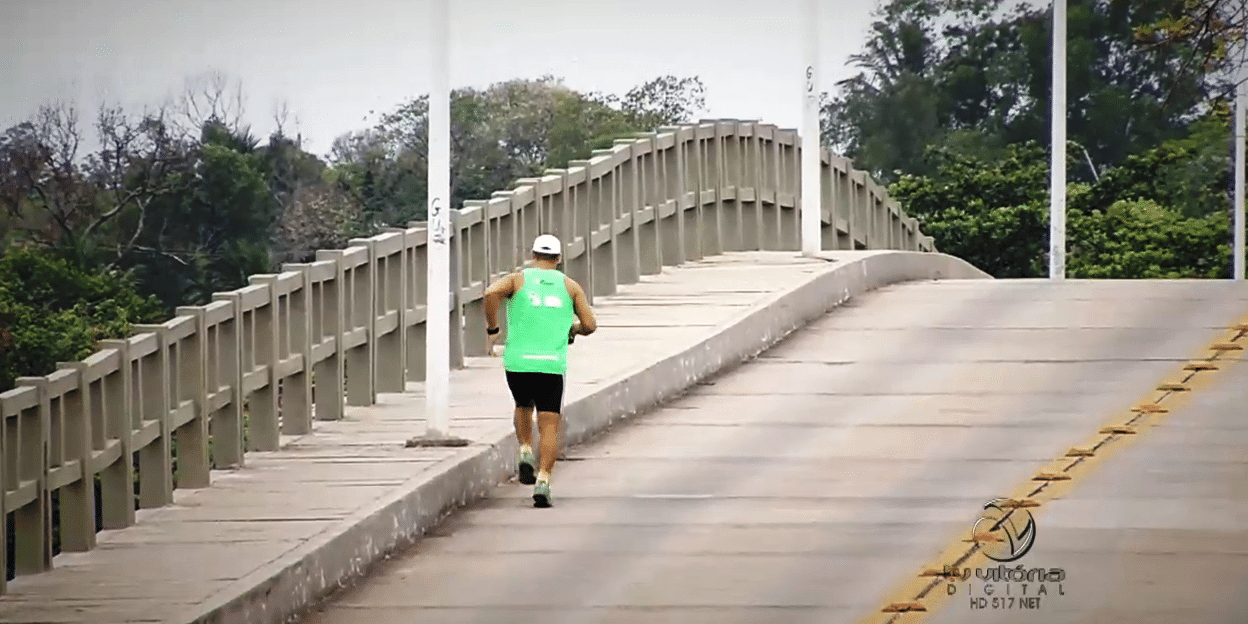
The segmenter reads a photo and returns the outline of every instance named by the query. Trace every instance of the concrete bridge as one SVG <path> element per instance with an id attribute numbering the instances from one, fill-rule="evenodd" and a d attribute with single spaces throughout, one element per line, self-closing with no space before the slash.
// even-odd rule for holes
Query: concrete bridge
<path id="1" fill-rule="evenodd" d="M 877 184 L 841 157 L 823 157 L 823 258 L 799 258 L 797 133 L 761 124 L 722 120 L 666 129 L 627 141 L 452 213 L 452 333 L 452 433 L 471 442 L 465 447 L 406 447 L 404 441 L 423 432 L 425 228 L 418 223 L 329 251 L 178 315 L 0 396 L 2 508 L 14 577 L 0 585 L 0 623 L 245 622 L 595 622 L 1244 621 L 1247 435 L 1240 413 L 1248 369 L 1235 366 L 1248 339 L 1248 290 L 1238 282 L 996 281 L 958 259 L 941 254 Z M 564 462 L 555 469 L 553 510 L 531 509 L 526 488 L 511 482 L 515 446 L 499 360 L 487 355 L 481 295 L 487 282 L 524 262 L 528 242 L 542 231 L 565 240 L 566 271 L 590 290 L 602 329 L 571 347 Z"/>

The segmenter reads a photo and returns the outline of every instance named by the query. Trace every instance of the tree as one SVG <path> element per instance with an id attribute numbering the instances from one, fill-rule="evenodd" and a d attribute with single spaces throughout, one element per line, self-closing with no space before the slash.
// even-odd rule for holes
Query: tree
<path id="1" fill-rule="evenodd" d="M 226 132 L 240 136 L 248 135 L 248 127 L 243 121 L 246 115 L 246 98 L 241 81 L 236 81 L 231 92 L 228 77 L 221 71 L 209 71 L 189 77 L 185 81 L 183 90 L 179 96 L 165 107 L 176 112 L 177 119 L 176 126 L 194 135 L 210 125 L 222 128 Z"/>
<path id="2" fill-rule="evenodd" d="M 100 106 L 96 127 L 101 148 L 98 153 L 89 155 L 83 167 L 103 200 L 100 213 L 82 231 L 75 245 L 83 252 L 95 245 L 94 234 L 113 224 L 110 266 L 121 261 L 133 252 L 149 219 L 149 208 L 154 202 L 182 190 L 183 181 L 175 172 L 185 165 L 188 155 L 187 142 L 180 137 L 177 127 L 170 124 L 166 110 L 147 111 L 138 115 L 128 115 L 120 106 Z"/>
<path id="3" fill-rule="evenodd" d="M 328 175 L 337 188 L 348 195 L 361 209 L 363 226 L 367 232 L 386 223 L 399 224 L 423 217 L 427 185 L 423 157 L 418 161 L 414 149 L 406 149 L 386 129 L 374 128 L 345 134 L 334 140 L 328 159 L 332 167 Z"/>
<path id="4" fill-rule="evenodd" d="M 1070 223 L 1072 245 L 1067 271 L 1072 278 L 1137 279 L 1224 279 L 1229 277 L 1230 249 L 1228 242 L 1229 222 L 1224 212 L 1192 219 L 1147 200 L 1133 201 L 1121 200 L 1112 204 L 1107 210 L 1076 214 Z"/>
<path id="5" fill-rule="evenodd" d="M 49 244 L 72 236 L 93 214 L 97 198 L 88 178 L 78 167 L 79 147 L 82 141 L 78 112 L 72 105 L 54 102 L 40 107 L 31 119 L 7 129 L 0 138 L 0 200 L 4 201 L 7 232 L 32 236 Z"/>
<path id="6" fill-rule="evenodd" d="M 1164 146 L 1129 158 L 1127 163 L 1093 183 L 1073 183 L 1068 186 L 1067 223 L 1067 273 L 1074 278 L 1208 278 L 1229 276 L 1229 226 L 1225 210 L 1190 216 L 1163 203 L 1184 198 L 1182 187 L 1174 186 L 1176 165 L 1190 160 L 1190 154 Z M 929 149 L 929 161 L 935 173 L 929 176 L 904 175 L 889 188 L 908 213 L 914 215 L 940 251 L 959 257 L 1000 279 L 1046 276 L 1049 239 L 1048 152 L 1032 143 L 1007 146 L 1005 158 L 997 160 L 979 159 L 936 147 Z"/>
<path id="7" fill-rule="evenodd" d="M 364 213 L 360 204 L 351 197 L 325 162 L 303 150 L 301 136 L 290 137 L 285 132 L 285 120 L 290 112 L 280 104 L 275 116 L 277 128 L 268 139 L 268 144 L 259 148 L 260 166 L 278 212 L 273 234 L 273 247 L 270 256 L 273 263 L 302 262 L 312 259 L 317 249 L 339 248 L 345 245 L 350 237 L 362 231 Z"/>
<path id="8" fill-rule="evenodd" d="M 169 172 L 166 182 L 173 190 L 150 203 L 146 217 L 132 211 L 120 223 L 133 229 L 135 243 L 119 265 L 133 270 L 144 292 L 156 293 L 170 309 L 179 305 L 203 303 L 210 299 L 212 293 L 245 285 L 249 274 L 265 272 L 270 268 L 269 241 L 278 216 L 278 206 L 267 184 L 261 155 L 252 148 L 253 140 L 248 136 L 231 133 L 221 125 L 210 123 L 205 126 L 201 144 L 188 146 L 178 169 Z"/>
<path id="9" fill-rule="evenodd" d="M 167 107 L 131 114 L 117 106 L 100 106 L 94 126 L 97 151 L 80 155 L 79 146 L 88 142 L 75 109 L 62 105 L 44 105 L 31 120 L 5 130 L 0 141 L 0 200 L 5 208 L 5 231 L 10 242 L 25 240 L 55 249 L 57 254 L 83 266 L 98 265 L 132 272 L 142 293 L 155 294 L 168 308 L 207 301 L 212 292 L 243 286 L 249 274 L 266 271 L 274 264 L 269 251 L 280 212 L 278 207 L 302 177 L 321 182 L 324 165 L 298 155 L 302 152 L 282 137 L 276 137 L 265 147 L 244 127 L 232 126 L 212 115 L 195 133 L 180 125 Z"/>
<path id="10" fill-rule="evenodd" d="M 661 77 L 636 87 L 623 96 L 578 93 L 550 75 L 532 80 L 519 79 L 493 84 L 484 89 L 458 88 L 451 93 L 451 205 L 461 205 L 464 200 L 489 198 L 494 191 L 506 189 L 518 179 L 538 175 L 549 167 L 565 167 L 569 160 L 588 157 L 593 149 L 609 146 L 613 140 L 662 125 L 685 121 L 704 106 L 702 83 L 696 78 Z M 428 96 L 420 96 L 385 114 L 374 128 L 341 136 L 334 143 L 330 158 L 339 184 L 364 207 L 365 219 L 372 227 L 425 218 Z"/>
<path id="11" fill-rule="evenodd" d="M 1228 79 L 1222 83 L 1223 89 L 1220 94 L 1224 98 L 1229 95 L 1225 90 L 1235 71 L 1241 69 L 1246 62 L 1243 47 L 1248 29 L 1248 3 L 1243 0 L 1176 0 L 1168 4 L 1155 21 L 1136 26 L 1135 32 L 1137 39 L 1145 49 L 1175 51 L 1182 57 L 1180 71 L 1184 74 L 1218 73 Z M 1172 86 L 1165 99 L 1169 101 L 1177 93 Z"/>
<path id="12" fill-rule="evenodd" d="M 334 171 L 284 133 L 286 111 L 277 111 L 278 129 L 265 144 L 243 124 L 242 90 L 229 95 L 225 78 L 218 74 L 191 80 L 181 100 L 136 111 L 112 104 L 100 105 L 91 124 L 83 124 L 78 109 L 56 101 L 44 105 L 28 120 L 0 132 L 0 251 L 0 381 L 11 386 L 14 375 L 43 375 L 54 371 L 56 363 L 86 357 L 100 338 L 125 336 L 130 323 L 163 321 L 178 305 L 205 303 L 216 292 L 245 285 L 249 275 L 270 271 L 282 260 L 306 260 L 318 248 L 340 246 L 358 227 L 359 206 L 340 190 Z"/>
<path id="13" fill-rule="evenodd" d="M 900 173 L 931 174 L 924 156 L 925 147 L 936 144 L 954 145 L 974 156 L 997 156 L 1007 144 L 1048 139 L 1051 6 L 1022 4 L 1007 12 L 999 0 L 889 0 L 883 3 L 864 51 L 853 60 L 864 71 L 841 84 L 825 108 L 825 139 L 875 176 L 890 182 Z M 1136 30 L 1168 13 L 1175 0 L 1075 0 L 1068 10 L 1068 135 L 1083 157 L 1068 171 L 1073 179 L 1092 182 L 1105 170 L 1122 162 L 1127 156 L 1183 135 L 1191 122 L 1206 113 L 1210 94 L 1222 88 L 1213 67 L 1191 67 L 1190 43 L 1177 42 L 1170 46 L 1143 46 Z"/>
<path id="14" fill-rule="evenodd" d="M 936 141 L 941 134 L 942 119 L 947 117 L 948 104 L 937 86 L 936 76 L 941 57 L 933 22 L 947 7 L 944 1 L 929 0 L 916 2 L 885 1 L 875 12 L 876 19 L 863 51 L 850 57 L 850 63 L 862 69 L 859 74 L 839 83 L 839 94 L 825 104 L 822 113 L 825 118 L 825 141 L 871 170 L 878 177 L 887 178 L 886 172 L 901 170 L 915 174 L 926 173 L 921 162 L 925 146 Z"/>
<path id="15" fill-rule="evenodd" d="M 935 147 L 928 151 L 934 174 L 930 176 L 903 175 L 888 191 L 903 205 L 907 213 L 918 219 L 925 234 L 932 236 L 938 250 L 965 260 L 999 279 L 1042 276 L 1048 235 L 1047 214 L 1047 164 L 1044 150 L 1031 143 L 1008 146 L 1006 157 L 998 161 L 984 161 Z"/>
<path id="16" fill-rule="evenodd" d="M 1211 115 L 1191 125 L 1187 135 L 1167 141 L 1153 149 L 1130 155 L 1118 166 L 1105 171 L 1088 191 L 1071 202 L 1071 206 L 1081 211 L 1106 210 L 1117 201 L 1146 199 L 1159 203 L 1186 217 L 1203 217 L 1218 213 L 1229 213 L 1232 198 L 1228 192 L 1231 182 L 1230 136 L 1229 125 L 1224 115 Z"/>
<path id="17" fill-rule="evenodd" d="M 344 247 L 361 225 L 359 206 L 342 189 L 331 184 L 300 185 L 294 192 L 290 202 L 284 206 L 276 231 L 274 245 L 274 255 L 282 262 L 308 262 L 315 259 L 315 252 L 320 249 L 335 249 Z"/>
<path id="18" fill-rule="evenodd" d="M 654 129 L 691 120 L 696 115 L 705 108 L 705 88 L 698 77 L 679 78 L 673 75 L 664 75 L 642 84 L 630 90 L 621 98 L 610 97 L 597 99 L 602 102 L 610 104 L 617 104 L 631 126 L 643 129 Z"/>
<path id="19" fill-rule="evenodd" d="M 385 115 L 376 127 L 338 138 L 328 163 L 302 150 L 301 139 L 284 131 L 290 110 L 279 106 L 274 113 L 278 128 L 264 141 L 245 124 L 244 93 L 218 72 L 192 77 L 180 97 L 154 108 L 131 110 L 109 104 L 100 106 L 90 127 L 84 127 L 74 107 L 54 103 L 40 108 L 32 119 L 0 133 L 0 199 L 3 242 L 32 242 L 78 265 L 127 271 L 141 293 L 155 295 L 167 308 L 206 302 L 213 292 L 241 287 L 250 274 L 269 271 L 280 262 L 309 259 L 317 248 L 342 245 L 349 238 L 424 217 L 427 98 L 415 98 Z M 452 202 L 484 197 L 555 165 L 562 165 L 645 127 L 684 121 L 704 104 L 699 79 L 662 76 L 619 97 L 577 93 L 552 77 L 498 83 L 483 89 L 456 89 L 452 106 Z M 89 151 L 79 147 L 92 143 L 100 147 Z"/>
<path id="20" fill-rule="evenodd" d="M 88 268 L 58 256 L 50 250 L 18 246 L 8 248 L 0 259 L 0 392 L 13 389 L 16 376 L 43 376 L 54 371 L 58 362 L 78 361 L 98 349 L 98 340 L 126 337 L 132 323 L 151 323 L 163 320 L 164 311 L 158 300 L 138 294 L 130 277 L 123 273 Z"/>

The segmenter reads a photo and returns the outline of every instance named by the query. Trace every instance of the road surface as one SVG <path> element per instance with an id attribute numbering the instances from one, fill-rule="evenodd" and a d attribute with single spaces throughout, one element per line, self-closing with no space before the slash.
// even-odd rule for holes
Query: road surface
<path id="1" fill-rule="evenodd" d="M 511 483 L 449 519 L 435 534 L 378 566 L 368 578 L 309 613 L 303 624 L 524 622 L 561 623 L 655 623 L 860 622 L 875 616 L 920 569 L 969 530 L 985 501 L 1010 495 L 1068 449 L 1085 441 L 1117 413 L 1124 413 L 1248 314 L 1248 290 L 1228 282 L 1067 282 L 975 280 L 904 284 L 874 292 L 835 310 L 759 357 L 569 453 L 553 474 L 553 509 L 533 509 L 530 487 Z M 971 606 L 972 579 L 936 611 L 896 616 L 896 622 L 1245 622 L 1248 610 L 1248 423 L 1242 408 L 1248 365 L 1216 372 L 1164 421 L 1132 438 L 1122 451 L 1078 477 L 1065 496 L 1034 510 L 1038 539 L 1020 564 L 1065 570 L 1062 584 L 1033 604 Z"/>

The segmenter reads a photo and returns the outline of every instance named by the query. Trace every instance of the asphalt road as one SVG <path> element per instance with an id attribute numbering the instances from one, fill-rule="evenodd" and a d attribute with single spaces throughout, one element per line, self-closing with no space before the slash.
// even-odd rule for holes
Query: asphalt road
<path id="1" fill-rule="evenodd" d="M 857 622 L 880 611 L 895 589 L 970 527 L 986 500 L 1009 495 L 1067 449 L 1090 438 L 1107 419 L 1131 406 L 1248 313 L 1248 290 L 1227 282 L 1019 282 L 973 280 L 901 285 L 877 291 L 839 308 L 761 356 L 570 453 L 554 472 L 552 509 L 533 509 L 530 487 L 512 483 L 455 515 L 429 537 L 308 615 L 304 624 L 513 622 L 656 623 Z M 1038 539 L 1022 564 L 1065 569 L 1063 587 L 1028 608 L 972 608 L 970 596 L 957 595 L 933 613 L 900 616 L 896 621 L 984 622 L 1248 622 L 1248 423 L 1242 405 L 1248 366 L 1231 368 L 1126 449 L 1073 484 L 1069 494 L 1035 511 Z"/>

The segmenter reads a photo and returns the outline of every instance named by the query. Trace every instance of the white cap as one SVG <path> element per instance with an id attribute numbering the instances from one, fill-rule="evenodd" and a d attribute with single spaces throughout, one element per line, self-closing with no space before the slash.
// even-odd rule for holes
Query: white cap
<path id="1" fill-rule="evenodd" d="M 558 238 L 552 235 L 544 234 L 537 237 L 534 241 L 532 251 L 545 254 L 556 255 L 561 255 L 561 244 Z"/>

